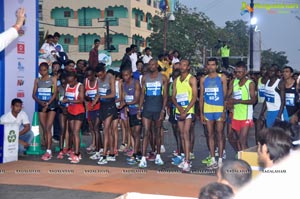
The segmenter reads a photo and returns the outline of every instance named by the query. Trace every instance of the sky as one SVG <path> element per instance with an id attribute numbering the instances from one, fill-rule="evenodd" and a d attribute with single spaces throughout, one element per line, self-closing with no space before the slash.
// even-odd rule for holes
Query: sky
<path id="1" fill-rule="evenodd" d="M 270 48 L 274 51 L 285 51 L 289 61 L 288 65 L 292 66 L 296 70 L 300 71 L 300 0 L 254 0 L 254 3 L 264 4 L 298 4 L 298 9 L 276 9 L 272 8 L 273 13 L 272 14 L 265 9 L 254 9 L 254 15 L 257 19 L 257 24 L 258 28 L 261 32 L 262 40 L 262 51 Z M 240 15 L 243 0 L 179 0 L 179 2 L 191 8 L 195 8 L 199 11 L 204 12 L 218 27 L 224 27 L 226 21 L 242 19 L 242 20 L 249 21 L 250 17 L 249 13 L 242 16 Z M 250 0 L 245 2 L 250 5 Z M 280 12 L 286 12 L 284 13 L 278 13 Z"/>

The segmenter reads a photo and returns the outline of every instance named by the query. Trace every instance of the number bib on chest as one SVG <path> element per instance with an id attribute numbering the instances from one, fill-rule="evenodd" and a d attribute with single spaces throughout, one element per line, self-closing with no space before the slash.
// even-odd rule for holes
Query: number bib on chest
<path id="1" fill-rule="evenodd" d="M 234 91 L 233 96 L 234 99 L 238 100 L 242 100 L 242 91 L 240 90 L 236 91 Z"/>
<path id="2" fill-rule="evenodd" d="M 286 105 L 289 106 L 295 106 L 295 102 L 294 104 L 295 98 L 295 94 L 293 93 L 286 93 L 285 98 L 286 96 Z"/>
<path id="3" fill-rule="evenodd" d="M 97 90 L 89 90 L 87 91 L 86 92 L 86 96 L 90 97 L 93 101 L 97 93 Z"/>
<path id="4" fill-rule="evenodd" d="M 146 83 L 146 95 L 149 96 L 160 96 L 161 94 L 161 83 L 157 81 L 158 82 L 154 82 Z"/>
<path id="5" fill-rule="evenodd" d="M 52 95 L 51 88 L 38 88 L 37 92 L 38 96 L 38 98 L 39 100 L 48 101 L 51 99 Z"/>
<path id="6" fill-rule="evenodd" d="M 189 104 L 188 97 L 188 93 L 180 93 L 182 94 L 177 94 L 176 96 L 176 100 L 179 105 L 183 107 L 183 106 L 187 106 Z"/>

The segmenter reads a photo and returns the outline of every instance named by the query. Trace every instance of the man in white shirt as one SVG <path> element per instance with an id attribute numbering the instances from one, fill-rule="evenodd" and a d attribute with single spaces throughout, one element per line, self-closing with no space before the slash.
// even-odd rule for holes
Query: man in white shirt
<path id="1" fill-rule="evenodd" d="M 22 106 L 23 102 L 20 99 L 16 98 L 12 100 L 11 105 L 11 111 L 1 116 L 0 120 L 0 124 L 17 124 L 20 126 L 19 137 L 19 147 L 18 152 L 19 150 L 19 155 L 23 155 L 27 151 L 26 150 L 30 145 L 34 137 L 34 135 L 32 131 L 31 132 L 30 123 L 27 114 L 23 111 L 22 110 Z"/>
<path id="2" fill-rule="evenodd" d="M 53 36 L 54 37 L 53 42 L 55 48 L 57 52 L 64 52 L 63 46 L 60 44 L 58 42 L 60 38 L 60 34 L 57 32 L 55 32 Z"/>
<path id="3" fill-rule="evenodd" d="M 54 39 L 53 35 L 47 35 L 47 40 L 42 46 L 40 50 L 40 55 L 41 53 L 40 57 L 47 60 L 48 62 L 49 60 L 52 64 L 52 62 L 57 61 L 57 54 L 54 43 L 53 44 Z"/>
<path id="4" fill-rule="evenodd" d="M 143 56 L 143 60 L 142 60 L 144 64 L 148 64 L 149 62 L 152 58 L 151 53 L 151 49 L 148 47 L 146 47 L 145 50 L 145 55 Z"/>
<path id="5" fill-rule="evenodd" d="M 132 72 L 135 72 L 137 69 L 136 62 L 138 61 L 137 50 L 137 45 L 132 44 L 131 46 L 132 52 L 130 56 L 131 61 L 132 65 Z"/>
<path id="6" fill-rule="evenodd" d="M 25 9 L 23 8 L 19 8 L 17 12 L 17 19 L 15 25 L 10 28 L 4 32 L 0 34 L 0 52 L 4 49 L 13 41 L 19 36 L 18 31 L 20 31 L 21 27 L 22 27 L 25 20 Z"/>

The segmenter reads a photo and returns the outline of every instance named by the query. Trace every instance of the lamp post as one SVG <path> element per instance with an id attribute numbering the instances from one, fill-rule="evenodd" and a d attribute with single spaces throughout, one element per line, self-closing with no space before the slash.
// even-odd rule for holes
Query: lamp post
<path id="1" fill-rule="evenodd" d="M 256 21 L 253 17 L 254 9 L 254 0 L 251 0 L 250 5 L 251 9 L 250 16 L 250 32 L 249 36 L 250 42 L 250 56 L 249 58 L 250 72 L 254 71 L 253 70 L 253 38 L 254 28 Z"/>
<path id="2" fill-rule="evenodd" d="M 168 16 L 166 12 L 164 12 L 164 39 L 163 50 L 165 54 L 167 51 L 167 35 L 168 21 L 174 21 L 175 19 L 175 17 L 173 13 L 172 13 Z"/>

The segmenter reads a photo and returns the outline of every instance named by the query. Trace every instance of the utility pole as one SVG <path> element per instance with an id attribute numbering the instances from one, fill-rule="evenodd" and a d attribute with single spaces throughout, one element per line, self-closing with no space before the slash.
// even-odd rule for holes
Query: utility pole
<path id="1" fill-rule="evenodd" d="M 112 21 L 116 21 L 116 19 L 106 19 L 102 21 L 98 19 L 98 22 L 105 22 L 106 30 L 106 39 L 105 43 L 106 45 L 105 49 L 108 51 L 110 51 L 110 42 L 109 31 L 110 33 L 109 24 L 110 26 L 109 22 Z"/>
<path id="2" fill-rule="evenodd" d="M 253 70 L 253 40 L 254 26 L 255 25 L 251 24 L 254 12 L 254 0 L 251 0 L 250 5 L 251 9 L 250 16 L 250 39 L 249 37 L 250 41 L 250 55 L 249 60 L 250 58 L 249 62 L 250 66 L 250 72 L 254 71 Z"/>
<path id="3" fill-rule="evenodd" d="M 164 41 L 163 50 L 165 54 L 167 51 L 167 37 L 166 39 L 167 35 L 167 15 L 165 11 L 164 16 Z"/>

